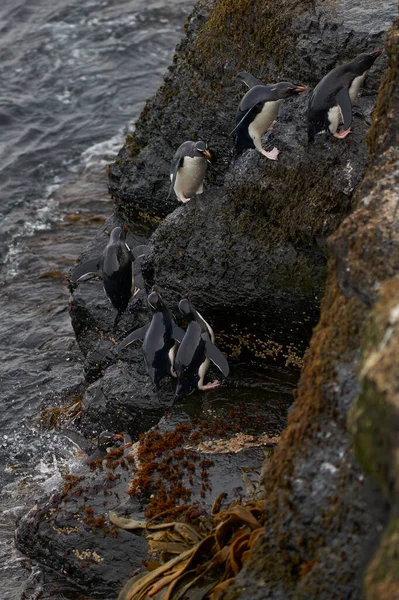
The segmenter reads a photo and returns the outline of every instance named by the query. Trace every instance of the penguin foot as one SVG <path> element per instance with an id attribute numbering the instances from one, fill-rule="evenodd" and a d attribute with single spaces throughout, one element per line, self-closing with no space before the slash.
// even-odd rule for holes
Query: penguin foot
<path id="1" fill-rule="evenodd" d="M 351 132 L 351 128 L 347 129 L 349 130 L 341 130 L 340 132 L 336 132 L 332 135 L 338 139 L 343 139 L 347 137 Z"/>
<path id="2" fill-rule="evenodd" d="M 190 198 L 186 198 L 183 196 L 184 197 L 179 197 L 179 200 L 183 203 L 185 204 L 186 203 L 190 201 Z"/>
<path id="3" fill-rule="evenodd" d="M 271 124 L 267 130 L 269 132 L 273 130 L 276 123 L 276 120 L 274 120 Z"/>
<path id="4" fill-rule="evenodd" d="M 263 149 L 262 149 L 261 153 L 269 159 L 272 160 L 277 160 L 278 155 L 280 151 L 275 147 L 270 151 L 268 152 Z"/>
<path id="5" fill-rule="evenodd" d="M 210 390 L 208 389 L 213 389 L 220 386 L 221 385 L 220 381 L 216 380 L 212 382 L 202 386 L 201 389 L 203 391 Z"/>

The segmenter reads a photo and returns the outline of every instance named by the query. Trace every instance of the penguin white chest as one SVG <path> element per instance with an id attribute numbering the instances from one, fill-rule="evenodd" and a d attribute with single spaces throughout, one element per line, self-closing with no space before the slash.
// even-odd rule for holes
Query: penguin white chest
<path id="1" fill-rule="evenodd" d="M 342 113 L 340 107 L 337 105 L 329 109 L 328 113 L 329 129 L 332 134 L 333 134 L 337 131 L 339 124 L 344 121 L 343 120 Z"/>
<path id="2" fill-rule="evenodd" d="M 354 102 L 360 90 L 360 88 L 365 78 L 366 74 L 366 71 L 364 74 L 355 78 L 352 82 L 349 88 L 349 95 L 352 103 Z"/>
<path id="3" fill-rule="evenodd" d="M 261 139 L 262 136 L 268 129 L 277 118 L 279 106 L 282 100 L 277 100 L 275 101 L 265 102 L 260 113 L 257 114 L 253 121 L 249 124 L 248 130 L 249 134 L 254 141 L 255 142 Z"/>
<path id="4" fill-rule="evenodd" d="M 203 191 L 203 182 L 207 166 L 206 158 L 198 157 L 189 157 L 185 156 L 183 166 L 178 169 L 174 188 L 176 195 L 180 198 L 181 196 L 188 197 L 192 195 L 201 194 Z"/>

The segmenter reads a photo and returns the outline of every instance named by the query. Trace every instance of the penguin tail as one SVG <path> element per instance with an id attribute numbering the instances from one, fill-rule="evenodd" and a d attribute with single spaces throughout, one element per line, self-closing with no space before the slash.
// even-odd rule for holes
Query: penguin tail
<path id="1" fill-rule="evenodd" d="M 123 313 L 123 311 L 122 310 L 118 310 L 113 326 L 113 333 L 115 333 L 117 328 L 117 326 Z"/>

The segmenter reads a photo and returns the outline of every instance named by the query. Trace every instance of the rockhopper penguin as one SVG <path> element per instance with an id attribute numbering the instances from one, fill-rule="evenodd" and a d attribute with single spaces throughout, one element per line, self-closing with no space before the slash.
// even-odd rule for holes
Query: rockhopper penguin
<path id="1" fill-rule="evenodd" d="M 279 151 L 276 147 L 269 151 L 265 151 L 262 147 L 261 138 L 266 131 L 271 131 L 278 114 L 279 106 L 283 100 L 302 92 L 306 92 L 306 87 L 287 82 L 283 82 L 266 85 L 253 85 L 257 80 L 248 73 L 244 72 L 239 76 L 250 88 L 241 101 L 238 108 L 236 116 L 236 128 L 231 132 L 237 131 L 236 149 L 240 153 L 248 148 L 255 148 L 262 154 L 271 160 L 277 160 Z"/>
<path id="2" fill-rule="evenodd" d="M 179 306 L 179 310 L 184 317 L 188 325 L 184 336 L 178 348 L 175 359 L 175 370 L 178 381 L 177 384 L 174 402 L 190 394 L 197 389 L 205 391 L 219 386 L 221 382 L 217 381 L 204 385 L 204 378 L 209 367 L 210 359 L 216 365 L 226 378 L 229 373 L 229 367 L 226 359 L 220 351 L 214 344 L 214 334 L 212 328 L 194 308 L 187 294 L 185 298 L 180 301 Z"/>
<path id="3" fill-rule="evenodd" d="M 115 227 L 111 233 L 109 242 L 105 248 L 103 254 L 99 257 L 94 258 L 80 265 L 72 272 L 71 281 L 74 284 L 97 275 L 102 276 L 104 289 L 107 296 L 116 310 L 117 314 L 114 323 L 114 330 L 115 330 L 121 316 L 126 309 L 129 301 L 132 296 L 140 290 L 135 290 L 134 281 L 133 263 L 134 259 L 149 253 L 149 246 L 138 246 L 131 250 L 126 242 L 126 238 L 127 230 L 123 227 Z"/>
<path id="4" fill-rule="evenodd" d="M 118 352 L 132 343 L 137 340 L 143 340 L 143 351 L 148 373 L 148 374 L 158 390 L 160 382 L 165 376 L 170 375 L 175 376 L 174 367 L 174 359 L 177 346 L 177 342 L 181 342 L 186 332 L 176 325 L 174 318 L 168 309 L 159 293 L 153 288 L 152 292 L 148 296 L 148 305 L 152 311 L 152 319 L 150 323 L 134 331 L 125 338 L 117 347 Z"/>
<path id="5" fill-rule="evenodd" d="M 173 158 L 171 165 L 171 170 L 170 174 L 171 184 L 168 198 L 170 198 L 173 189 L 179 201 L 185 203 L 189 201 L 192 195 L 203 194 L 203 183 L 207 166 L 207 162 L 211 163 L 213 158 L 210 150 L 205 142 L 201 141 L 194 142 L 192 141 L 186 141 L 180 145 Z"/>
<path id="6" fill-rule="evenodd" d="M 352 105 L 358 94 L 368 70 L 380 54 L 381 49 L 373 52 L 360 54 L 351 61 L 335 68 L 328 73 L 317 85 L 310 96 L 307 116 L 308 124 L 308 141 L 313 142 L 316 135 L 327 130 L 336 138 L 342 139 L 351 133 L 352 115 Z M 343 128 L 338 132 L 338 127 L 343 122 Z"/>

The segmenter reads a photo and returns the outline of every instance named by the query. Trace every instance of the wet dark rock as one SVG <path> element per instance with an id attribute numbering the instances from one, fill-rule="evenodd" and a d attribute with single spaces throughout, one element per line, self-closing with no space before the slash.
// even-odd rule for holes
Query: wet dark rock
<path id="1" fill-rule="evenodd" d="M 151 479 L 149 488 L 142 479 L 140 492 L 133 496 L 127 493 L 132 480 L 139 476 L 137 458 L 137 445 L 131 449 L 126 448 L 121 456 L 112 450 L 103 461 L 98 460 L 88 465 L 84 462 L 70 474 L 64 476 L 64 487 L 46 500 L 41 499 L 35 507 L 19 521 L 16 536 L 17 547 L 24 553 L 57 572 L 57 577 L 70 579 L 72 588 L 88 593 L 94 598 L 114 597 L 124 581 L 137 572 L 144 569 L 142 562 L 147 558 L 147 542 L 139 534 L 115 528 L 109 520 L 109 511 L 143 521 L 153 493 L 160 497 L 158 478 L 163 479 L 163 488 L 169 492 L 172 479 L 168 480 L 165 470 L 158 469 L 161 463 L 172 465 L 181 476 L 179 481 L 190 494 L 190 502 L 197 514 L 209 513 L 216 497 L 222 492 L 226 494 L 225 501 L 226 506 L 235 499 L 245 498 L 247 490 L 241 474 L 243 468 L 256 483 L 258 470 L 265 456 L 258 435 L 263 434 L 270 419 L 270 410 L 267 404 L 252 403 L 250 416 L 243 415 L 243 407 L 238 407 L 233 412 L 230 403 L 224 402 L 218 413 L 208 406 L 197 407 L 194 417 L 187 412 L 184 406 L 177 407 L 161 420 L 158 427 L 144 436 L 144 442 L 155 434 L 161 436 L 157 457 L 152 459 L 150 467 Z M 181 466 L 174 451 L 186 452 L 190 460 Z M 271 446 L 277 441 L 271 424 Z M 209 440 L 211 430 L 215 438 Z M 175 506 L 181 504 L 176 497 Z M 162 447 L 162 435 L 166 441 Z M 150 417 L 147 413 L 147 428 Z M 247 436 L 246 444 L 242 436 Z"/>
<path id="2" fill-rule="evenodd" d="M 56 570 L 61 578 L 67 578 L 81 590 L 90 591 L 91 597 L 108 597 L 116 594 L 125 580 L 131 576 L 132 572 L 143 569 L 142 561 L 146 558 L 148 550 L 147 543 L 143 537 L 121 530 L 116 531 L 108 519 L 108 510 L 120 510 L 122 502 L 121 497 L 127 486 L 128 476 L 127 472 L 119 466 L 115 469 L 107 468 L 104 461 L 104 471 L 90 473 L 88 467 L 82 464 L 81 472 L 65 477 L 64 490 L 55 494 L 46 502 L 41 501 L 24 516 L 19 523 L 16 533 L 16 542 L 19 549 L 44 565 Z"/>
<path id="3" fill-rule="evenodd" d="M 158 395 L 146 372 L 144 361 L 141 351 L 141 343 L 134 355 L 135 359 L 133 363 L 121 362 L 114 364 L 106 369 L 103 376 L 89 386 L 84 396 L 82 408 L 82 416 L 79 425 L 87 436 L 93 436 L 104 430 L 105 425 L 113 431 L 122 432 L 128 432 L 132 437 L 136 438 L 156 424 L 173 402 L 174 393 L 170 381 L 166 381 L 162 391 Z"/>
<path id="4" fill-rule="evenodd" d="M 398 538 L 397 505 L 397 449 L 398 407 L 397 392 L 398 247 L 397 220 L 394 216 L 397 202 L 398 144 L 398 37 L 399 23 L 397 19 L 389 32 L 386 47 L 390 63 L 382 81 L 372 127 L 368 136 L 374 155 L 374 161 L 354 199 L 356 209 L 329 240 L 331 255 L 329 276 L 319 324 L 314 332 L 305 369 L 301 378 L 298 397 L 265 479 L 267 504 L 270 515 L 265 533 L 254 548 L 251 560 L 224 598 L 317 598 L 346 597 L 372 600 L 394 598 L 398 593 L 398 564 L 392 553 Z M 354 443 L 348 431 L 348 422 L 354 435 Z"/>
<path id="5" fill-rule="evenodd" d="M 373 22 L 372 35 L 361 16 L 362 9 L 351 11 L 353 22 L 345 19 L 345 7 L 332 8 L 328 3 L 299 3 L 266 8 L 261 0 L 249 8 L 245 2 L 238 2 L 231 13 L 224 2 L 198 4 L 189 23 L 187 40 L 178 47 L 174 65 L 155 97 L 147 102 L 140 119 L 110 171 L 110 191 L 119 209 L 126 215 L 144 213 L 165 218 L 152 237 L 153 255 L 144 263 L 146 283 L 159 285 L 165 298 L 174 305 L 187 289 L 208 316 L 229 309 L 235 316 L 243 312 L 251 318 L 259 317 L 269 335 L 278 342 L 288 339 L 303 349 L 317 320 L 326 274 L 326 240 L 350 211 L 352 194 L 361 181 L 369 160 L 365 139 L 380 79 L 386 64 L 386 57 L 382 56 L 370 71 L 359 103 L 365 118 L 354 117 L 354 134 L 343 143 L 327 135 L 319 137 L 313 145 L 307 146 L 306 131 L 307 93 L 282 104 L 275 130 L 263 144 L 274 144 L 282 151 L 276 164 L 252 150 L 239 157 L 234 156 L 234 136 L 227 135 L 234 126 L 237 104 L 247 88 L 235 78 L 239 70 L 248 70 L 264 81 L 291 79 L 312 88 L 329 69 L 363 51 L 382 46 L 385 33 L 394 13 L 393 3 L 385 2 Z M 169 185 L 169 164 L 177 145 L 190 137 L 206 139 L 219 157 L 217 164 L 209 168 L 204 194 L 179 207 L 174 196 L 166 202 Z M 284 39 L 276 40 L 280 29 Z M 203 24 L 210 8 L 209 20 Z"/>

